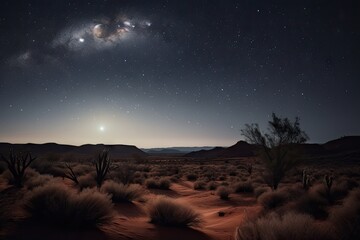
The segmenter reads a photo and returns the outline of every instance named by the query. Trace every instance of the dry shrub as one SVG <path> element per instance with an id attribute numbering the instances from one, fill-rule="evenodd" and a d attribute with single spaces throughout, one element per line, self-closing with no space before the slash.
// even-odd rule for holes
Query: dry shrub
<path id="1" fill-rule="evenodd" d="M 88 164 L 76 164 L 73 166 L 73 170 L 77 176 L 85 175 L 85 174 L 89 173 L 94 170 L 94 167 Z"/>
<path id="2" fill-rule="evenodd" d="M 205 181 L 201 180 L 196 180 L 198 181 L 194 182 L 194 189 L 197 190 L 202 190 L 206 189 L 206 185 L 207 185 Z"/>
<path id="3" fill-rule="evenodd" d="M 165 189 L 165 190 L 169 189 L 171 185 L 171 181 L 167 178 L 163 177 L 161 177 L 158 182 L 159 183 L 158 185 L 159 187 L 157 188 L 161 189 Z"/>
<path id="4" fill-rule="evenodd" d="M 37 187 L 45 185 L 55 180 L 55 178 L 51 175 L 45 175 L 37 174 L 27 179 L 24 184 L 27 188 L 27 189 L 31 190 Z"/>
<path id="5" fill-rule="evenodd" d="M 0 174 L 4 172 L 7 168 L 7 166 L 5 162 L 0 161 Z"/>
<path id="6" fill-rule="evenodd" d="M 34 169 L 38 172 L 42 174 L 49 174 L 55 176 L 63 176 L 63 171 L 64 173 L 63 167 L 58 161 L 54 161 L 50 158 L 42 158 L 44 159 L 39 159 L 31 163 L 30 167 Z"/>
<path id="7" fill-rule="evenodd" d="M 157 180 L 154 178 L 148 178 L 150 179 L 146 179 L 145 182 L 145 186 L 150 189 L 151 188 L 153 189 L 158 187 Z"/>
<path id="8" fill-rule="evenodd" d="M 338 182 L 337 181 L 331 189 L 330 196 L 331 194 L 331 199 L 334 201 L 338 201 L 342 199 L 348 195 L 350 187 L 348 184 L 348 182 L 344 180 L 345 181 Z"/>
<path id="9" fill-rule="evenodd" d="M 356 189 L 350 193 L 348 197 L 344 200 L 343 205 L 335 208 L 330 214 L 329 220 L 334 226 L 336 230 L 336 234 L 338 239 L 349 240 L 354 239 L 358 239 L 360 235 L 360 189 Z"/>
<path id="10" fill-rule="evenodd" d="M 315 191 L 311 191 L 311 188 L 310 191 L 305 194 L 298 199 L 294 204 L 293 208 L 298 212 L 308 214 L 312 216 L 317 219 L 326 219 L 328 215 L 326 208 L 328 204 L 328 202 L 325 198 L 321 196 Z"/>
<path id="11" fill-rule="evenodd" d="M 117 183 L 113 181 L 107 181 L 101 186 L 101 191 L 105 193 L 110 194 L 113 202 L 115 203 L 120 202 L 130 202 L 137 199 L 143 195 L 143 189 L 140 185 L 136 184 L 133 184 L 125 185 L 121 183 Z"/>
<path id="12" fill-rule="evenodd" d="M 166 177 L 163 177 L 159 178 L 150 178 L 145 180 L 145 186 L 150 189 L 162 189 L 167 190 L 169 189 L 171 185 L 171 181 L 167 178 Z"/>
<path id="13" fill-rule="evenodd" d="M 97 185 L 95 179 L 95 172 L 92 172 L 83 176 L 78 177 L 78 185 L 80 188 L 81 189 L 88 188 L 92 188 L 96 186 Z"/>
<path id="14" fill-rule="evenodd" d="M 214 181 L 211 181 L 207 183 L 206 189 L 209 190 L 216 190 L 219 185 L 218 183 Z"/>
<path id="15" fill-rule="evenodd" d="M 254 188 L 251 182 L 249 181 L 242 181 L 237 183 L 233 185 L 234 189 L 234 192 L 237 193 L 252 193 L 254 192 Z"/>
<path id="16" fill-rule="evenodd" d="M 218 187 L 216 191 L 216 195 L 218 195 L 221 199 L 226 200 L 230 199 L 229 198 L 229 194 L 231 193 L 231 189 L 230 191 L 229 187 L 223 186 L 219 186 L 221 187 Z"/>
<path id="17" fill-rule="evenodd" d="M 60 184 L 47 184 L 47 185 L 36 188 L 30 193 L 25 203 L 25 209 L 31 217 L 45 223 L 53 223 L 57 225 L 59 224 L 65 227 L 93 227 L 99 224 L 107 222 L 112 216 L 112 204 L 109 195 L 103 194 L 97 191 L 87 189 L 79 193 L 72 191 L 65 186 Z"/>
<path id="18" fill-rule="evenodd" d="M 315 220 L 310 216 L 303 214 L 298 214 L 291 212 L 281 216 L 275 213 L 269 215 L 258 219 L 254 221 L 245 221 L 245 223 L 237 228 L 235 235 L 236 240 L 305 240 L 303 239 L 310 240 L 328 240 L 333 239 L 330 234 L 329 231 L 325 232 L 315 224 Z"/>
<path id="19" fill-rule="evenodd" d="M 254 189 L 254 193 L 256 198 L 259 198 L 263 193 L 271 191 L 271 188 L 267 186 L 259 186 Z"/>
<path id="20" fill-rule="evenodd" d="M 188 181 L 196 181 L 198 177 L 196 174 L 188 174 L 186 177 Z"/>
<path id="21" fill-rule="evenodd" d="M 183 227 L 194 226 L 198 226 L 202 221 L 200 214 L 193 210 L 190 206 L 182 204 L 175 200 L 165 197 L 158 197 L 150 202 L 148 206 L 148 214 L 152 223 L 161 225 L 170 226 Z"/>
<path id="22" fill-rule="evenodd" d="M 284 205 L 288 200 L 289 197 L 287 193 L 279 190 L 277 191 L 266 192 L 259 196 L 258 201 L 264 208 L 265 210 L 269 210 L 277 208 Z"/>

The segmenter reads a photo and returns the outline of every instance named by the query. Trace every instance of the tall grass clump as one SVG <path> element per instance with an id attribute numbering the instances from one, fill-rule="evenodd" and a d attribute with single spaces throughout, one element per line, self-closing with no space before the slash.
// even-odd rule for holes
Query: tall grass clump
<path id="1" fill-rule="evenodd" d="M 216 191 L 216 196 L 217 194 L 220 198 L 220 199 L 224 200 L 228 200 L 229 199 L 229 195 L 231 192 L 229 188 L 225 186 L 222 186 L 218 187 Z"/>
<path id="2" fill-rule="evenodd" d="M 354 239 L 358 239 L 360 235 L 360 190 L 359 189 L 351 191 L 347 198 L 346 198 L 341 206 L 337 206 L 330 214 L 329 218 L 331 222 L 336 230 L 336 235 L 338 239 L 349 240 Z"/>
<path id="3" fill-rule="evenodd" d="M 329 240 L 333 239 L 328 228 L 327 231 L 317 226 L 314 219 L 308 215 L 289 212 L 282 216 L 275 213 L 259 218 L 254 221 L 246 221 L 240 226 L 236 229 L 235 236 L 235 240 L 290 240 L 317 240 L 319 239 L 324 240 Z"/>
<path id="4" fill-rule="evenodd" d="M 171 185 L 171 181 L 166 177 L 162 177 L 160 178 L 150 178 L 145 180 L 145 186 L 150 189 L 160 189 L 167 190 L 169 189 Z"/>
<path id="5" fill-rule="evenodd" d="M 234 192 L 237 193 L 252 193 L 254 192 L 254 188 L 251 182 L 249 181 L 241 181 L 243 182 L 239 182 L 235 184 L 234 185 Z"/>
<path id="6" fill-rule="evenodd" d="M 131 202 L 139 198 L 143 195 L 143 189 L 140 185 L 136 184 L 133 184 L 125 185 L 122 183 L 117 183 L 113 181 L 107 181 L 101 186 L 101 191 L 111 195 L 111 198 L 114 203 L 123 202 Z"/>
<path id="7" fill-rule="evenodd" d="M 112 217 L 112 203 L 109 195 L 104 194 L 94 190 L 86 189 L 79 193 L 72 191 L 65 186 L 60 184 L 47 184 L 47 185 L 36 188 L 30 193 L 25 202 L 25 209 L 29 215 L 29 217 L 45 223 L 50 223 L 67 227 L 93 227 L 106 222 Z"/>
<path id="8" fill-rule="evenodd" d="M 158 197 L 151 202 L 148 206 L 148 213 L 151 223 L 168 226 L 183 227 L 195 226 L 199 226 L 202 221 L 200 214 L 195 211 L 187 205 L 180 203 L 175 200 L 169 198 L 163 197 Z"/>

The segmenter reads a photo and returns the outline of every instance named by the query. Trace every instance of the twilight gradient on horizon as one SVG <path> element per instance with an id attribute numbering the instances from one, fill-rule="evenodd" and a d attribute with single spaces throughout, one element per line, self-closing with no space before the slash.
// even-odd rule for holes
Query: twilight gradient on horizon
<path id="1" fill-rule="evenodd" d="M 14 1 L 6 0 L 1 2 L 0 25 L 3 33 L 0 37 L 0 141 L 17 143 L 36 142 L 54 142 L 79 145 L 87 143 L 132 144 L 141 147 L 231 145 L 242 138 L 239 130 L 247 123 L 257 122 L 264 127 L 272 112 L 292 118 L 299 115 L 304 130 L 309 134 L 311 142 L 322 142 L 346 135 L 360 135 L 359 89 L 360 63 L 360 18 L 358 1 L 322 1 L 318 0 L 294 1 L 205 1 L 131 1 L 109 0 L 71 1 L 67 0 L 51 1 Z M 106 37 L 99 38 L 92 30 L 100 23 L 107 27 Z"/>

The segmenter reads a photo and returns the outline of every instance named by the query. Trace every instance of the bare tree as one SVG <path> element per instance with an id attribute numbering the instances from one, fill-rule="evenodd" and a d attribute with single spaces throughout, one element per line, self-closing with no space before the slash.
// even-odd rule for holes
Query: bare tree
<path id="1" fill-rule="evenodd" d="M 268 133 L 262 133 L 259 128 L 258 124 L 246 124 L 244 129 L 240 131 L 248 142 L 258 145 L 261 149 L 261 158 L 265 164 L 269 179 L 269 183 L 274 190 L 276 190 L 280 182 L 288 171 L 294 167 L 299 161 L 299 157 L 296 150 L 297 144 L 305 143 L 308 139 L 307 135 L 300 127 L 299 118 L 296 116 L 294 123 L 287 118 L 280 118 L 273 112 L 272 118 L 268 123 Z"/>
<path id="2" fill-rule="evenodd" d="M 16 154 L 11 150 L 10 149 L 9 158 L 7 158 L 2 155 L 1 156 L 1 160 L 5 162 L 6 163 L 8 168 L 12 175 L 13 176 L 14 186 L 18 187 L 22 187 L 25 176 L 25 171 L 29 166 L 36 158 L 36 157 L 33 158 L 30 153 L 24 154 Z"/>

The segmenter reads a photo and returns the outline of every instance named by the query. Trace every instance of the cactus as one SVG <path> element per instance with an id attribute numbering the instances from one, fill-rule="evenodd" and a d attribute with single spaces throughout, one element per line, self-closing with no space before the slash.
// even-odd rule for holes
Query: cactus
<path id="1" fill-rule="evenodd" d="M 69 170 L 67 173 L 64 173 L 64 177 L 65 177 L 71 180 L 76 184 L 79 184 L 77 176 L 74 172 L 71 166 L 69 165 L 71 164 L 65 163 L 65 167 Z"/>
<path id="2" fill-rule="evenodd" d="M 19 154 L 15 154 L 11 149 L 9 154 L 9 158 L 8 159 L 1 155 L 1 160 L 5 162 L 7 166 L 13 177 L 14 182 L 14 186 L 18 187 L 22 187 L 25 176 L 25 171 L 29 166 L 36 158 L 36 157 L 33 158 L 30 153 L 24 154 L 26 155 Z"/>
<path id="3" fill-rule="evenodd" d="M 326 193 L 329 200 L 330 200 L 331 196 L 330 193 L 331 195 L 331 189 L 333 182 L 333 176 L 325 175 L 324 178 L 324 183 L 326 187 Z"/>
<path id="4" fill-rule="evenodd" d="M 307 174 L 307 172 L 305 168 L 302 173 L 302 181 L 303 187 L 306 191 L 307 190 L 309 189 L 310 181 L 310 176 L 311 175 Z"/>
<path id="5" fill-rule="evenodd" d="M 110 169 L 111 163 L 111 161 L 109 157 L 109 151 L 107 150 L 102 150 L 104 151 L 100 154 L 99 154 L 98 158 L 95 162 L 96 171 L 96 175 L 95 179 L 97 184 L 97 187 L 100 188 L 106 177 Z"/>

